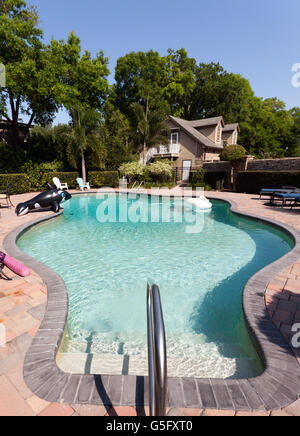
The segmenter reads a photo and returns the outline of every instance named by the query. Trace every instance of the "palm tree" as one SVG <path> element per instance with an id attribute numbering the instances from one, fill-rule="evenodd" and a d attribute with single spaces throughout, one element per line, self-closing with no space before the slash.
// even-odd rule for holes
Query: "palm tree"
<path id="1" fill-rule="evenodd" d="M 143 156 L 144 166 L 147 162 L 147 149 L 153 146 L 160 144 L 169 144 L 169 139 L 167 134 L 164 135 L 163 132 L 167 133 L 168 129 L 169 130 L 166 124 L 166 119 L 165 114 L 158 110 L 152 112 L 149 108 L 149 103 L 147 98 L 145 107 L 137 103 L 132 103 L 131 107 L 134 113 L 136 120 L 136 130 L 135 135 L 139 143 L 143 145 Z"/>
<path id="2" fill-rule="evenodd" d="M 77 106 L 70 110 L 70 114 L 72 119 L 72 125 L 67 127 L 64 132 L 67 142 L 66 154 L 70 164 L 75 168 L 80 158 L 81 161 L 82 175 L 83 182 L 87 182 L 86 163 L 86 152 L 91 151 L 95 157 L 99 167 L 103 167 L 107 156 L 107 153 L 104 145 L 101 139 L 102 123 L 101 115 L 95 110 L 81 106 Z"/>

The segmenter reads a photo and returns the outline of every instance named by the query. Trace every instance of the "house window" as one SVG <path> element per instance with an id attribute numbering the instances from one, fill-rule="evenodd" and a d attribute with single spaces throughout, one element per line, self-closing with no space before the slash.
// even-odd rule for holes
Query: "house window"
<path id="1" fill-rule="evenodd" d="M 177 132 L 173 133 L 171 135 L 171 145 L 175 145 L 179 144 L 179 133 Z"/>
<path id="2" fill-rule="evenodd" d="M 216 131 L 216 143 L 221 143 L 222 131 L 221 125 L 219 124 Z"/>

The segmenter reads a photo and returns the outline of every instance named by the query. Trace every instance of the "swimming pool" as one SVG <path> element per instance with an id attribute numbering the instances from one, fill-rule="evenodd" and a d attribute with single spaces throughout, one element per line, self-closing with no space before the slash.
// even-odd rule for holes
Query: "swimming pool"
<path id="1" fill-rule="evenodd" d="M 220 201 L 213 201 L 213 210 L 208 213 L 198 213 L 190 206 L 184 206 L 185 222 L 177 222 L 179 205 L 177 199 L 172 201 L 144 196 L 130 200 L 124 195 L 108 201 L 116 205 L 116 217 L 109 216 L 113 209 L 108 208 L 107 218 L 117 218 L 107 222 L 102 219 L 105 201 L 92 195 L 73 198 L 65 207 L 64 215 L 54 221 L 32 228 L 19 239 L 18 244 L 23 251 L 43 262 L 60 274 L 65 281 L 68 289 L 70 301 L 68 324 L 68 340 L 64 342 L 62 366 L 67 371 L 73 363 L 74 372 L 78 372 L 78 363 L 83 362 L 82 372 L 93 372 L 102 364 L 102 373 L 125 372 L 140 375 L 147 373 L 146 354 L 146 285 L 148 280 L 158 283 L 161 291 L 167 334 L 169 365 L 169 375 L 182 376 L 235 378 L 254 376 L 263 370 L 250 340 L 244 323 L 242 309 L 242 292 L 247 281 L 255 272 L 284 255 L 294 247 L 293 241 L 283 232 L 269 225 L 238 216 L 230 212 L 230 205 Z M 120 213 L 125 203 L 132 214 L 130 221 L 120 220 Z M 195 217 L 198 231 L 191 231 L 197 227 L 191 223 Z M 161 213 L 164 208 L 169 212 L 165 215 Z"/>

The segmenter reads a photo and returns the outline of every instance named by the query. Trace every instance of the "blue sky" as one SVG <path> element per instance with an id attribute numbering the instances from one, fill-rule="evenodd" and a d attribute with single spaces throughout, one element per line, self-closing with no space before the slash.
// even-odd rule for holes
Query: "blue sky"
<path id="1" fill-rule="evenodd" d="M 190 56 L 195 58 L 198 62 L 219 62 L 228 71 L 241 74 L 249 80 L 256 94 L 261 97 L 277 97 L 285 101 L 288 108 L 300 105 L 300 88 L 293 88 L 291 82 L 293 64 L 300 63 L 300 0 L 215 0 L 210 2 L 203 0 L 38 0 L 30 2 L 37 6 L 40 17 L 40 24 L 45 33 L 46 42 L 52 38 L 64 40 L 73 29 L 82 41 L 82 48 L 95 53 L 101 49 L 110 60 L 110 82 L 113 82 L 115 64 L 118 58 L 132 51 L 146 51 L 152 49 L 157 51 L 162 55 L 166 54 L 168 48 L 178 49 L 184 47 Z M 66 115 L 60 114 L 56 121 L 66 121 Z"/>

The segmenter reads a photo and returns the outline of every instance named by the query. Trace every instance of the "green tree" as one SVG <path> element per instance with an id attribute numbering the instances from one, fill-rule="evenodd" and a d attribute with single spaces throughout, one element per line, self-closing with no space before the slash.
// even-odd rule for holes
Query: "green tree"
<path id="1" fill-rule="evenodd" d="M 42 41 L 43 33 L 38 26 L 38 15 L 35 8 L 27 6 L 25 0 L 2 0 L 0 4 L 0 62 L 6 66 L 6 87 L 0 90 L 0 114 L 12 125 L 10 142 L 15 150 L 20 151 L 23 145 L 24 138 L 19 135 L 18 123 L 22 115 L 26 115 L 28 119 L 27 124 L 27 135 L 33 123 L 39 123 L 46 124 L 52 121 L 59 105 L 56 100 L 56 94 L 60 84 L 61 58 L 53 45 L 45 46 Z"/>
<path id="2" fill-rule="evenodd" d="M 192 98 L 192 103 L 189 115 L 189 119 L 199 119 L 213 117 L 223 115 L 226 123 L 241 122 L 247 117 L 248 107 L 251 100 L 255 95 L 248 81 L 238 74 L 227 73 L 221 65 L 217 63 L 212 63 L 208 64 L 200 63 L 196 70 L 195 87 Z"/>
<path id="3" fill-rule="evenodd" d="M 71 32 L 66 42 L 60 40 L 58 48 L 61 52 L 61 56 L 64 61 L 63 68 L 63 72 L 60 90 L 57 96 L 60 104 L 64 105 L 66 109 L 70 111 L 79 105 L 87 107 L 91 109 L 102 110 L 105 104 L 109 94 L 110 88 L 107 78 L 109 74 L 108 63 L 108 58 L 105 58 L 102 50 L 94 57 L 87 51 L 82 52 L 80 38 L 76 36 L 74 32 Z"/>
<path id="4" fill-rule="evenodd" d="M 73 122 L 73 126 L 65 126 L 64 132 L 61 132 L 67 142 L 66 155 L 72 167 L 76 168 L 79 160 L 81 163 L 81 167 L 82 177 L 85 183 L 87 179 L 86 166 L 86 156 L 88 152 L 92 152 L 97 164 L 98 168 L 104 168 L 107 155 L 106 149 L 101 140 L 99 132 L 101 132 L 103 121 L 101 115 L 95 110 L 80 106 L 77 106 L 70 110 Z"/>
<path id="5" fill-rule="evenodd" d="M 132 53 L 118 59 L 115 74 L 115 79 L 116 83 L 114 87 L 115 103 L 122 113 L 131 121 L 135 116 L 132 103 L 137 103 L 146 109 L 147 106 L 151 111 L 159 110 L 167 115 L 170 111 L 169 105 L 163 95 L 163 91 L 168 79 L 168 73 L 165 59 L 161 57 L 158 53 L 151 50 L 145 53 L 144 52 Z"/>
<path id="6" fill-rule="evenodd" d="M 132 160 L 134 153 L 134 146 L 133 137 L 129 121 L 124 115 L 109 102 L 104 107 L 105 121 L 104 129 L 102 129 L 102 139 L 107 151 L 107 166 L 111 169 L 118 169 L 121 163 Z"/>
<path id="7" fill-rule="evenodd" d="M 158 110 L 154 111 L 151 111 L 148 104 L 147 99 L 145 108 L 141 105 L 137 103 L 132 103 L 132 106 L 131 106 L 135 116 L 135 134 L 138 144 L 143 147 L 143 160 L 145 165 L 148 162 L 146 157 L 148 148 L 160 144 L 169 144 L 169 139 L 167 134 L 164 135 L 163 132 L 168 133 L 168 128 L 166 122 L 166 118 L 164 113 Z"/>
<path id="8" fill-rule="evenodd" d="M 168 73 L 168 80 L 163 89 L 163 94 L 170 106 L 170 114 L 177 117 L 188 118 L 190 114 L 192 103 L 193 94 L 196 86 L 195 78 L 196 68 L 196 60 L 188 57 L 187 51 L 183 48 L 182 49 L 175 51 L 169 48 L 167 57 L 165 57 L 166 66 Z"/>

